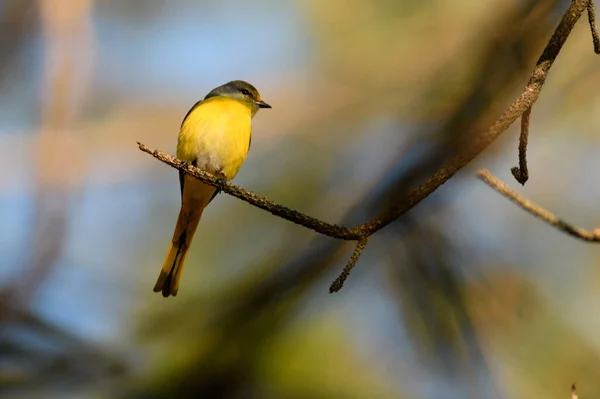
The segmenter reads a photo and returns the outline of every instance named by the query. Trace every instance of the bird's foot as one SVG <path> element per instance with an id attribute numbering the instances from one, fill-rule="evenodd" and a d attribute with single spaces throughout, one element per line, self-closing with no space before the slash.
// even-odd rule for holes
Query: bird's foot
<path id="1" fill-rule="evenodd" d="M 215 177 L 217 178 L 218 187 L 216 188 L 220 191 L 224 189 L 228 182 L 228 180 L 223 171 L 217 171 L 219 172 L 215 173 Z"/>
<path id="2" fill-rule="evenodd" d="M 181 163 L 183 167 L 187 169 L 194 164 L 191 161 L 187 160 L 181 160 Z"/>

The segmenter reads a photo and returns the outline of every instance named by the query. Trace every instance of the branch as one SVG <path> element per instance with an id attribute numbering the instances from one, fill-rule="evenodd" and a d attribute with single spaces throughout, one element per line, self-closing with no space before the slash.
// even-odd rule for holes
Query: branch
<path id="1" fill-rule="evenodd" d="M 576 23 L 587 8 L 593 36 L 597 37 L 594 21 L 593 5 L 590 0 L 572 0 L 571 3 L 542 53 L 523 92 L 488 130 L 473 138 L 471 142 L 465 144 L 465 148 L 454 156 L 425 182 L 413 189 L 395 205 L 371 220 L 357 226 L 350 228 L 328 223 L 275 203 L 263 197 L 231 184 L 224 184 L 215 177 L 159 151 L 153 151 L 144 145 L 138 142 L 139 149 L 146 152 L 163 162 L 227 193 L 275 215 L 325 235 L 340 239 L 360 242 L 376 232 L 397 219 L 430 195 L 482 152 L 494 141 L 519 117 L 532 107 L 538 98 L 549 71 Z M 342 274 L 346 277 L 353 265 L 352 258 Z M 342 283 L 345 277 L 340 276 Z M 337 287 L 334 281 L 332 288 Z"/>
<path id="2" fill-rule="evenodd" d="M 521 119 L 521 129 L 519 141 L 519 166 L 511 167 L 511 171 L 516 180 L 524 186 L 528 179 L 527 157 L 526 156 L 528 140 L 529 130 L 529 119 L 531 111 L 531 106 L 522 114 Z"/>
<path id="3" fill-rule="evenodd" d="M 362 235 L 349 228 L 325 222 L 297 211 L 276 203 L 264 197 L 244 189 L 236 185 L 228 183 L 223 184 L 217 177 L 192 165 L 179 160 L 172 156 L 157 150 L 152 150 L 143 144 L 138 142 L 139 149 L 144 152 L 150 154 L 159 160 L 196 178 L 205 183 L 215 187 L 228 194 L 277 216 L 327 236 L 344 240 L 356 241 L 363 237 Z"/>
<path id="4" fill-rule="evenodd" d="M 352 256 L 343 270 L 339 277 L 331 284 L 330 289 L 330 293 L 338 292 L 342 288 L 345 281 L 361 255 L 367 244 L 367 239 L 366 237 L 359 240 Z"/>
<path id="5" fill-rule="evenodd" d="M 494 176 L 487 170 L 483 169 L 478 172 L 478 177 L 487 184 L 499 193 L 513 202 L 526 211 L 550 225 L 563 232 L 579 239 L 590 242 L 600 242 L 600 228 L 593 231 L 586 230 L 572 225 L 562 220 L 552 213 L 515 192 L 511 189 L 503 182 Z"/>

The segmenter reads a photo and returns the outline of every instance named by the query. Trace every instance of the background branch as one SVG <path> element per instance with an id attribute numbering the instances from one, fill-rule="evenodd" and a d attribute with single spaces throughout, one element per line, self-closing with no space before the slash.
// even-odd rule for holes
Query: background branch
<path id="1" fill-rule="evenodd" d="M 478 172 L 478 177 L 487 184 L 502 195 L 510 200 L 534 216 L 542 220 L 552 226 L 565 233 L 585 241 L 594 242 L 600 242 L 600 228 L 593 231 L 586 230 L 572 225 L 562 220 L 552 213 L 515 192 L 499 179 L 494 176 L 487 170 L 483 169 Z"/>

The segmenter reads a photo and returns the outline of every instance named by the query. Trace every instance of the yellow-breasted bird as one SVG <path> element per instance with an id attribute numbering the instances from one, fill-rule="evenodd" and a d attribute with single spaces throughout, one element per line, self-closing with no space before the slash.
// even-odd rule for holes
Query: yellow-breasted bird
<path id="1" fill-rule="evenodd" d="M 229 82 L 210 91 L 203 100 L 199 101 L 192 107 L 183 120 L 178 138 L 177 149 L 177 158 L 224 179 L 231 180 L 236 176 L 244 161 L 250 148 L 252 127 L 251 120 L 260 108 L 272 108 L 264 102 L 256 88 L 247 82 L 237 80 Z M 180 171 L 179 175 L 182 199 L 181 207 L 172 240 L 165 260 L 154 288 L 154 292 L 162 291 L 163 298 L 177 294 L 181 275 L 187 254 L 204 209 L 218 193 L 217 189 L 198 180 Z"/>

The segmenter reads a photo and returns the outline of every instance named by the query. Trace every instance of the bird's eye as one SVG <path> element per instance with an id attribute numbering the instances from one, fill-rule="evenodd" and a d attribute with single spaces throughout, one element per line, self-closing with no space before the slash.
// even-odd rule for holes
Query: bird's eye
<path id="1" fill-rule="evenodd" d="M 250 93 L 247 89 L 242 89 L 241 92 L 242 94 L 247 96 L 251 94 Z"/>

